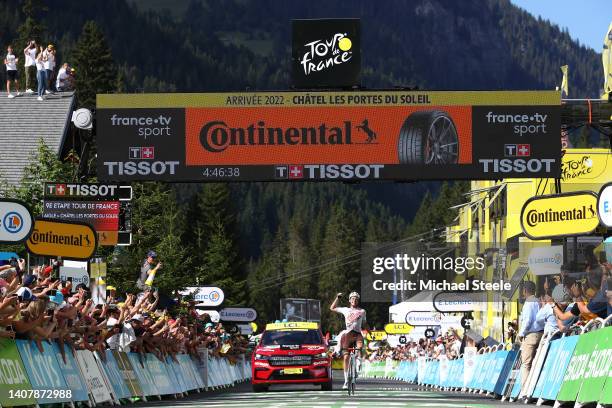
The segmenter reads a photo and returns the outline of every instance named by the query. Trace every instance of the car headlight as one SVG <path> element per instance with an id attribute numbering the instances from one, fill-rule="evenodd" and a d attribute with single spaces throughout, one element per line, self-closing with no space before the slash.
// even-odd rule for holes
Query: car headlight
<path id="1" fill-rule="evenodd" d="M 258 360 L 268 360 L 269 358 L 270 357 L 266 355 L 256 354 L 255 355 L 255 359 Z"/>
<path id="2" fill-rule="evenodd" d="M 315 358 L 327 358 L 328 354 L 327 356 L 327 353 L 324 352 L 316 355 L 315 354 Z"/>

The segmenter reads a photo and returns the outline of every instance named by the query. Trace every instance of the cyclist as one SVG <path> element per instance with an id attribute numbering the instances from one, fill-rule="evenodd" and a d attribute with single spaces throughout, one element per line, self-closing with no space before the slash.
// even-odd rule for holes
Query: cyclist
<path id="1" fill-rule="evenodd" d="M 346 329 L 339 334 L 341 348 L 343 353 L 344 381 L 343 389 L 348 389 L 348 369 L 349 353 L 348 349 L 352 347 L 356 348 L 357 360 L 357 369 L 359 369 L 360 363 L 361 350 L 364 342 L 361 332 L 362 327 L 366 322 L 366 311 L 359 307 L 360 295 L 356 292 L 351 292 L 349 296 L 349 301 L 350 307 L 336 307 L 343 293 L 338 293 L 330 307 L 330 310 L 342 314 L 345 319 Z"/>

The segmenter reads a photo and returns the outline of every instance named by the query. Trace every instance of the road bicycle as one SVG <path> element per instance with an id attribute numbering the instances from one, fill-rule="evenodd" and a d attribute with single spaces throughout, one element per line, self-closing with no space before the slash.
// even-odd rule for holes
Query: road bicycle
<path id="1" fill-rule="evenodd" d="M 357 354 L 355 348 L 349 348 L 349 354 L 347 374 L 348 396 L 355 395 L 356 381 L 358 369 L 357 368 Z"/>

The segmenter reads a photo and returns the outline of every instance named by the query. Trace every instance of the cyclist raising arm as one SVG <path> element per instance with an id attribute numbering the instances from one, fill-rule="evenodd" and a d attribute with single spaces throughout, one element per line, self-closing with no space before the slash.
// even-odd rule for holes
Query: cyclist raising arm
<path id="1" fill-rule="evenodd" d="M 350 307 L 336 307 L 343 293 L 338 293 L 330 307 L 330 310 L 341 314 L 345 317 L 346 330 L 340 333 L 339 337 L 343 355 L 344 379 L 343 389 L 348 389 L 347 373 L 349 354 L 348 348 L 354 347 L 356 350 L 358 361 L 360 361 L 361 350 L 364 342 L 361 332 L 362 326 L 366 321 L 366 311 L 359 307 L 360 296 L 356 291 L 349 294 L 349 301 Z"/>

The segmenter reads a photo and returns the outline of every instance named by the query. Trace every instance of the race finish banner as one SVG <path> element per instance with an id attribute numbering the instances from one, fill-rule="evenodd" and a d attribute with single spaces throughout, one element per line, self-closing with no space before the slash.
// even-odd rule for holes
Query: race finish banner
<path id="1" fill-rule="evenodd" d="M 561 100 L 559 92 L 549 91 L 482 92 L 349 91 L 337 92 L 208 93 L 204 94 L 102 94 L 97 97 L 98 177 L 106 181 L 162 180 L 175 182 L 188 181 L 330 181 L 448 179 L 482 179 L 556 177 L 560 176 L 560 122 Z"/>

